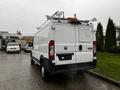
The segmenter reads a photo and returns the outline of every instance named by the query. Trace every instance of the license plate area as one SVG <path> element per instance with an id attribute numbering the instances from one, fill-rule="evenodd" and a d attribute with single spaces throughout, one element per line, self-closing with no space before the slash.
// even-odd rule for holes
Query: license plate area
<path id="1" fill-rule="evenodd" d="M 67 60 L 72 60 L 72 55 L 74 55 L 74 53 L 63 53 L 61 54 L 56 54 L 58 57 L 60 61 Z"/>
<path id="2" fill-rule="evenodd" d="M 17 49 L 15 48 L 10 48 L 13 49 Z"/>

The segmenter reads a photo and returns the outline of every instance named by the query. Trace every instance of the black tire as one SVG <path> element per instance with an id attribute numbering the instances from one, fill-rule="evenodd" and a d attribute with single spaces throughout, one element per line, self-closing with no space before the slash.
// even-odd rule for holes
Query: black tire
<path id="1" fill-rule="evenodd" d="M 31 59 L 31 63 L 32 65 L 35 64 L 34 60 Z"/>
<path id="2" fill-rule="evenodd" d="M 30 55 L 31 64 L 33 65 L 34 63 L 35 65 L 35 61 L 33 60 L 32 53 Z"/>
<path id="3" fill-rule="evenodd" d="M 41 78 L 45 81 L 47 81 L 49 79 L 50 75 L 46 70 L 44 66 L 42 64 L 41 67 Z"/>

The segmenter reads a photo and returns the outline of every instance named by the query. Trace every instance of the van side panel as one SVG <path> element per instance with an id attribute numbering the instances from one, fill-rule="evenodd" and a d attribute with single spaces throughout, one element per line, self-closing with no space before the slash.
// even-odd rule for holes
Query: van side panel
<path id="1" fill-rule="evenodd" d="M 33 57 L 34 57 L 39 60 L 40 60 L 40 56 L 42 55 L 47 58 L 48 58 L 48 46 L 49 38 L 50 28 L 51 30 L 50 24 L 48 24 L 46 25 L 35 34 L 34 39 L 34 46 L 33 44 L 34 50 L 32 50 L 32 53 Z"/>

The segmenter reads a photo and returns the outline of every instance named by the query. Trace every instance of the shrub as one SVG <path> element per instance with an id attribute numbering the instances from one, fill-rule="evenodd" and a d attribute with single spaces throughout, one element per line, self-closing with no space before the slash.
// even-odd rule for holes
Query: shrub
<path id="1" fill-rule="evenodd" d="M 111 52 L 116 53 L 120 53 L 120 47 L 117 46 L 113 46 L 111 50 Z"/>

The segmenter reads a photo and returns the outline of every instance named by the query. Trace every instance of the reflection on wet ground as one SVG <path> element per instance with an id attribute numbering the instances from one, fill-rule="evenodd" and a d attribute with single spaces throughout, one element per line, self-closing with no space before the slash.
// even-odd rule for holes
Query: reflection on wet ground
<path id="1" fill-rule="evenodd" d="M 85 73 L 81 74 L 75 73 L 69 73 L 65 75 L 58 75 L 52 76 L 50 80 L 47 82 L 42 81 L 40 74 L 40 70 L 38 66 L 36 65 L 32 66 L 30 63 L 30 55 L 31 54 L 22 52 L 19 54 L 8 54 L 1 52 L 0 53 L 0 90 L 120 90 L 120 88 L 117 87 L 113 85 L 99 79 L 95 77 Z"/>

